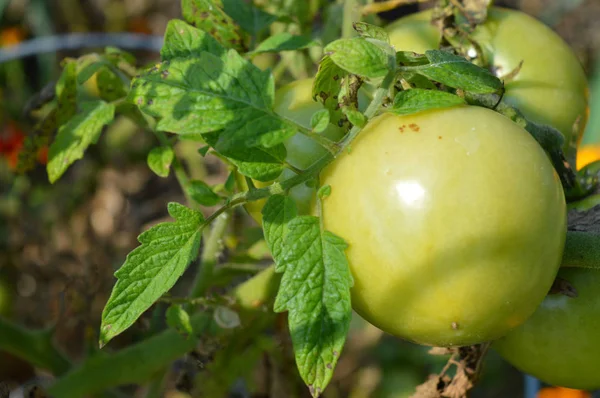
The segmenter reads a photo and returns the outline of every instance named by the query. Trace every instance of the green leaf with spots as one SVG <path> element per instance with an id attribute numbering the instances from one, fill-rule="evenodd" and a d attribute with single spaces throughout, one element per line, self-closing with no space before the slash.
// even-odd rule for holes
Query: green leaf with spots
<path id="1" fill-rule="evenodd" d="M 374 25 L 363 22 L 357 22 L 353 24 L 353 27 L 360 36 L 365 38 L 369 38 L 382 41 L 389 44 L 389 35 L 384 29 Z"/>
<path id="2" fill-rule="evenodd" d="M 347 78 L 348 73 L 333 62 L 329 56 L 325 56 L 321 62 L 316 76 L 313 83 L 312 95 L 314 99 L 321 103 L 330 113 L 331 123 L 337 125 L 344 116 L 340 108 L 338 100 L 341 92 L 343 79 Z"/>
<path id="3" fill-rule="evenodd" d="M 278 272 L 284 272 L 274 307 L 276 312 L 288 311 L 288 321 L 297 363 L 301 375 L 314 397 L 318 397 L 330 381 L 348 332 L 352 314 L 350 292 L 353 282 L 345 255 L 346 244 L 344 240 L 330 232 L 321 230 L 319 218 L 312 216 L 302 216 L 294 218 L 287 223 L 287 230 L 282 247 L 276 258 Z"/>
<path id="4" fill-rule="evenodd" d="M 164 44 L 161 50 L 161 59 L 164 61 L 179 57 L 183 58 L 190 57 L 197 57 L 203 52 L 208 52 L 212 54 L 219 55 L 224 54 L 225 48 L 219 42 L 206 32 L 191 26 L 185 22 L 180 20 L 171 20 L 167 26 L 164 37 Z"/>
<path id="5" fill-rule="evenodd" d="M 383 49 L 379 46 L 361 37 L 336 40 L 325 47 L 325 53 L 329 55 L 332 61 L 341 68 L 350 73 L 369 78 L 379 78 L 385 76 L 388 71 L 388 57 Z"/>
<path id="6" fill-rule="evenodd" d="M 208 33 L 226 48 L 232 48 L 241 51 L 245 51 L 245 38 L 239 27 L 235 23 L 231 17 L 222 9 L 223 3 L 219 0 L 182 0 L 182 11 L 184 19 L 192 25 Z"/>
<path id="7" fill-rule="evenodd" d="M 169 203 L 168 209 L 175 222 L 158 224 L 142 234 L 138 238 L 141 245 L 131 252 L 122 266 L 115 274 L 118 280 L 103 311 L 99 345 L 103 346 L 113 338 L 127 329 L 157 300 L 165 293 L 170 290 L 191 262 L 197 258 L 203 229 L 205 224 L 202 214 L 177 203 Z"/>
<path id="8" fill-rule="evenodd" d="M 238 148 L 262 146 L 267 148 L 278 145 L 296 133 L 296 126 L 292 123 L 284 120 L 273 112 L 274 92 L 273 76 L 268 72 L 263 72 L 233 50 L 229 50 L 220 57 L 207 52 L 202 52 L 199 58 L 175 58 L 134 79 L 129 98 L 146 114 L 158 118 L 157 129 L 183 135 L 191 135 L 222 131 L 215 147 L 219 152 Z"/>
<path id="9" fill-rule="evenodd" d="M 58 133 L 54 141 L 49 148 L 47 171 L 50 183 L 53 183 L 60 178 L 72 163 L 83 157 L 85 151 L 89 145 L 96 143 L 102 131 L 103 127 L 114 119 L 114 113 L 115 109 L 114 105 L 101 101 L 92 101 L 82 104 L 80 112 L 59 128 Z"/>

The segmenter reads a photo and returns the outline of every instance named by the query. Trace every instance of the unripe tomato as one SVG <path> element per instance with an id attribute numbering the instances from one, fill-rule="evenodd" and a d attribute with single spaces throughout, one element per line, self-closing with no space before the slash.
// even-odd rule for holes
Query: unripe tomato
<path id="1" fill-rule="evenodd" d="M 275 96 L 275 104 L 274 109 L 277 114 L 310 129 L 312 115 L 323 108 L 321 104 L 312 100 L 312 91 L 313 79 L 305 79 L 293 82 L 277 90 Z M 326 150 L 319 144 L 304 135 L 298 133 L 284 143 L 287 151 L 286 161 L 298 169 L 306 169 L 317 160 L 326 154 Z M 309 214 L 311 202 L 315 194 L 315 189 L 302 184 L 290 189 L 290 195 L 296 202 L 300 214 Z M 262 218 L 261 212 L 266 200 L 261 200 L 248 203 L 244 206 L 254 220 L 261 224 Z M 343 137 L 344 131 L 340 128 L 330 125 L 321 135 L 336 141 Z M 293 171 L 286 169 L 277 180 L 282 181 L 295 175 Z M 368 98 L 359 90 L 359 105 L 363 106 L 368 103 Z M 248 189 L 243 176 L 238 175 L 238 183 L 242 189 Z M 253 182 L 258 187 L 268 186 L 270 183 Z"/>
<path id="2" fill-rule="evenodd" d="M 600 389 L 600 340 L 598 334 L 600 327 L 600 290 L 600 274 L 597 270 L 577 268 L 561 268 L 558 276 L 570 282 L 578 292 L 578 298 L 571 298 L 561 294 L 548 295 L 535 312 L 525 323 L 494 343 L 495 350 L 510 363 L 522 371 L 530 374 L 549 384 L 571 388 L 587 390 Z"/>
<path id="3" fill-rule="evenodd" d="M 439 346 L 463 346 L 493 340 L 521 324 L 533 313 L 548 291 L 558 270 L 566 234 L 566 210 L 562 186 L 549 160 L 537 142 L 523 129 L 502 115 L 485 108 L 462 106 L 401 117 L 391 114 L 384 114 L 370 121 L 353 144 L 350 153 L 345 152 L 322 172 L 320 183 L 331 186 L 331 195 L 323 201 L 323 218 L 325 228 L 345 239 L 349 246 L 346 251 L 354 281 L 352 292 L 352 307 L 369 322 L 389 333 L 421 344 Z"/>
<path id="4" fill-rule="evenodd" d="M 585 128 L 587 117 L 588 90 L 586 76 L 582 67 L 576 56 L 565 42 L 547 26 L 522 12 L 494 7 L 490 9 L 488 20 L 477 28 L 471 37 L 480 45 L 488 62 L 492 64 L 499 77 L 505 76 L 517 68 L 522 60 L 522 68 L 512 81 L 506 82 L 505 100 L 522 111 L 525 116 L 532 121 L 552 126 L 559 130 L 565 138 L 565 151 L 572 139 L 573 127 L 579 118 L 578 130 L 575 138 L 579 139 Z M 439 31 L 430 23 L 431 11 L 425 11 L 398 20 L 388 27 L 391 43 L 398 50 L 422 53 L 438 47 L 441 37 Z"/>

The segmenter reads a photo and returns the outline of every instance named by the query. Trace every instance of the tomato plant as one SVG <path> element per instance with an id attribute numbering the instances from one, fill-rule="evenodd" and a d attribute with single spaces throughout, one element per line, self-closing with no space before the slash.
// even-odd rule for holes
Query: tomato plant
<path id="1" fill-rule="evenodd" d="M 274 111 L 279 115 L 298 123 L 308 129 L 311 129 L 311 119 L 314 113 L 324 108 L 318 102 L 312 98 L 313 79 L 303 79 L 291 83 L 277 90 L 275 94 Z M 326 153 L 326 149 L 308 137 L 301 134 L 296 134 L 285 142 L 287 153 L 286 161 L 294 167 L 301 170 L 307 168 Z M 308 214 L 310 210 L 310 203 L 316 191 L 314 187 L 310 187 L 305 184 L 301 184 L 291 189 L 289 194 L 295 199 L 301 214 Z M 244 206 L 253 219 L 260 223 L 262 218 L 261 210 L 264 206 L 265 200 L 248 203 Z M 338 141 L 345 132 L 339 127 L 329 124 L 327 128 L 321 135 L 331 140 Z M 295 174 L 292 170 L 286 168 L 279 178 L 281 182 Z M 247 185 L 242 175 L 237 174 L 238 183 L 246 190 Z M 270 184 L 257 181 L 252 182 L 258 187 L 264 187 Z"/>
<path id="2" fill-rule="evenodd" d="M 53 345 L 53 332 L 37 333 L 0 319 L 0 346 L 55 374 L 49 395 L 67 398 L 100 394 L 121 385 L 151 383 L 148 395 L 161 396 L 166 373 L 174 362 L 199 347 L 208 371 L 199 373 L 190 395 L 227 396 L 234 381 L 249 378 L 262 358 L 278 367 L 283 340 L 281 322 L 286 322 L 298 373 L 315 398 L 329 385 L 349 333 L 354 310 L 382 331 L 424 345 L 444 346 L 456 368 L 425 382 L 442 396 L 466 394 L 477 378 L 486 349 L 492 340 L 518 332 L 544 299 L 557 274 L 567 234 L 565 192 L 586 192 L 562 153 L 574 125 L 585 127 L 587 99 L 585 76 L 569 48 L 546 27 L 521 13 L 493 8 L 485 22 L 488 1 L 476 2 L 477 16 L 453 0 L 439 0 L 437 12 L 449 13 L 437 27 L 429 24 L 432 12 L 405 18 L 385 29 L 369 10 L 396 2 L 370 2 L 357 13 L 355 2 L 298 1 L 182 0 L 182 18 L 168 22 L 159 58 L 146 67 L 131 54 L 116 48 L 65 60 L 60 77 L 31 102 L 37 109 L 28 113 L 34 129 L 0 150 L 15 157 L 18 171 L 33 167 L 38 153 L 48 145 L 46 171 L 51 184 L 69 174 L 67 185 L 78 175 L 69 169 L 90 147 L 104 139 L 105 128 L 125 119 L 148 139 L 147 164 L 155 178 L 172 178 L 168 185 L 181 188 L 180 201 L 165 205 L 172 220 L 149 226 L 115 274 L 116 280 L 102 313 L 96 339 L 106 354 L 87 357 L 75 365 Z M 600 246 L 596 235 L 575 238 L 594 243 L 568 252 L 576 260 Z M 133 345 L 113 353 L 113 339 L 133 327 Z M 263 228 L 246 229 L 238 211 L 243 206 Z M 140 331 L 151 312 L 151 330 Z M 95 212 L 91 225 L 106 213 Z"/>
<path id="3" fill-rule="evenodd" d="M 600 377 L 597 370 L 600 365 L 600 343 L 597 338 L 598 322 L 596 314 L 600 311 L 600 298 L 598 290 L 599 277 L 596 270 L 578 268 L 576 269 L 562 268 L 557 276 L 570 283 L 577 290 L 577 297 L 572 298 L 562 294 L 552 294 L 547 296 L 533 315 L 522 325 L 494 343 L 493 347 L 509 362 L 522 371 L 530 374 L 550 384 L 579 389 L 592 390 L 600 388 Z"/>
<path id="4" fill-rule="evenodd" d="M 325 227 L 344 238 L 349 244 L 347 255 L 354 279 L 352 301 L 354 309 L 366 319 L 389 333 L 423 344 L 439 346 L 476 344 L 499 337 L 529 318 L 548 290 L 559 266 L 566 229 L 564 194 L 552 166 L 539 146 L 525 131 L 497 113 L 479 107 L 460 107 L 403 117 L 387 115 L 372 120 L 351 150 L 326 169 L 322 177 L 323 184 L 331 185 L 331 195 L 323 201 Z"/>
<path id="5" fill-rule="evenodd" d="M 492 7 L 489 12 L 487 21 L 476 28 L 470 38 L 481 48 L 484 57 L 489 66 L 499 77 L 510 76 L 506 79 L 504 99 L 521 110 L 527 118 L 540 123 L 552 125 L 562 133 L 565 139 L 565 150 L 567 149 L 574 134 L 574 141 L 579 140 L 586 126 L 588 93 L 586 76 L 578 59 L 568 45 L 554 32 L 542 23 L 520 11 Z M 442 35 L 430 22 L 432 15 L 430 11 L 425 11 L 401 19 L 387 27 L 391 42 L 398 49 L 421 53 L 427 50 L 437 48 Z M 468 54 L 475 49 L 470 45 L 466 45 Z"/>

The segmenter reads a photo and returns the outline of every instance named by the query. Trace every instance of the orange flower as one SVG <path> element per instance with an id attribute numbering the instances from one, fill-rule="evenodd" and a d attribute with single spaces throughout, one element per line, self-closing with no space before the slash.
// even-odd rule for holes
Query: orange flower
<path id="1" fill-rule="evenodd" d="M 591 398 L 591 394 L 588 392 L 580 390 L 577 390 L 560 387 L 547 387 L 549 388 L 544 388 L 539 391 L 537 398 Z"/>

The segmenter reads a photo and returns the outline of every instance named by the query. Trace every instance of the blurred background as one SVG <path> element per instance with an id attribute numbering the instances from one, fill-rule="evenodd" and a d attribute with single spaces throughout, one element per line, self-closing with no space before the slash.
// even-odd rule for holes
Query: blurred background
<path id="1" fill-rule="evenodd" d="M 61 59 L 101 49 L 109 44 L 135 53 L 140 66 L 158 60 L 159 40 L 169 19 L 181 17 L 178 0 L 0 0 L 0 315 L 26 327 L 39 328 L 55 325 L 56 342 L 74 358 L 81 358 L 96 341 L 101 312 L 114 283 L 113 272 L 122 264 L 127 253 L 137 246 L 136 236 L 148 226 L 167 219 L 166 202 L 185 200 L 174 178 L 158 178 L 146 165 L 147 152 L 156 144 L 153 137 L 139 132 L 127 119 L 119 119 L 108 130 L 98 144 L 90 147 L 84 160 L 76 162 L 66 175 L 54 185 L 49 184 L 44 167 L 45 153 L 39 152 L 38 166 L 24 176 L 13 172 L 24 137 L 32 131 L 33 122 L 25 110 L 31 105 L 30 98 L 59 76 Z M 326 397 L 375 398 L 408 398 L 417 386 L 442 367 L 447 358 L 427 355 L 428 350 L 382 334 L 357 318 L 352 327 L 352 332 Z M 600 49 L 600 0 L 497 0 L 496 4 L 523 10 L 548 24 L 570 44 L 593 80 L 595 60 Z M 525 397 L 524 377 L 492 352 L 487 358 L 482 379 L 472 396 L 490 398 Z M 223 179 L 227 171 L 215 158 L 197 156 L 197 147 L 182 144 L 176 149 L 194 178 L 216 181 Z M 29 364 L 0 351 L 0 382 L 10 381 L 13 387 L 37 381 L 42 375 Z M 231 385 L 230 397 L 270 397 L 264 382 L 269 371 L 268 360 L 258 358 L 254 373 L 255 384 L 250 395 L 247 388 Z M 149 316 L 142 319 L 117 343 L 123 346 L 142 338 L 152 320 Z M 594 157 L 600 142 L 600 129 L 592 119 L 583 141 Z M 539 398 L 587 397 L 584 393 L 560 390 L 545 390 Z M 380 16 L 388 21 L 425 6 L 404 6 Z M 100 33 L 98 47 L 90 47 L 91 42 L 74 40 L 82 33 Z M 185 391 L 185 383 L 174 379 L 168 396 L 176 397 L 176 390 Z M 54 41 L 31 41 L 61 35 Z M 129 390 L 133 396 L 141 392 L 134 386 Z M 293 362 L 287 372 L 296 377 Z M 52 51 L 54 45 L 71 48 Z M 250 226 L 248 236 L 257 231 L 255 226 Z M 238 217 L 246 218 L 240 210 Z"/>

